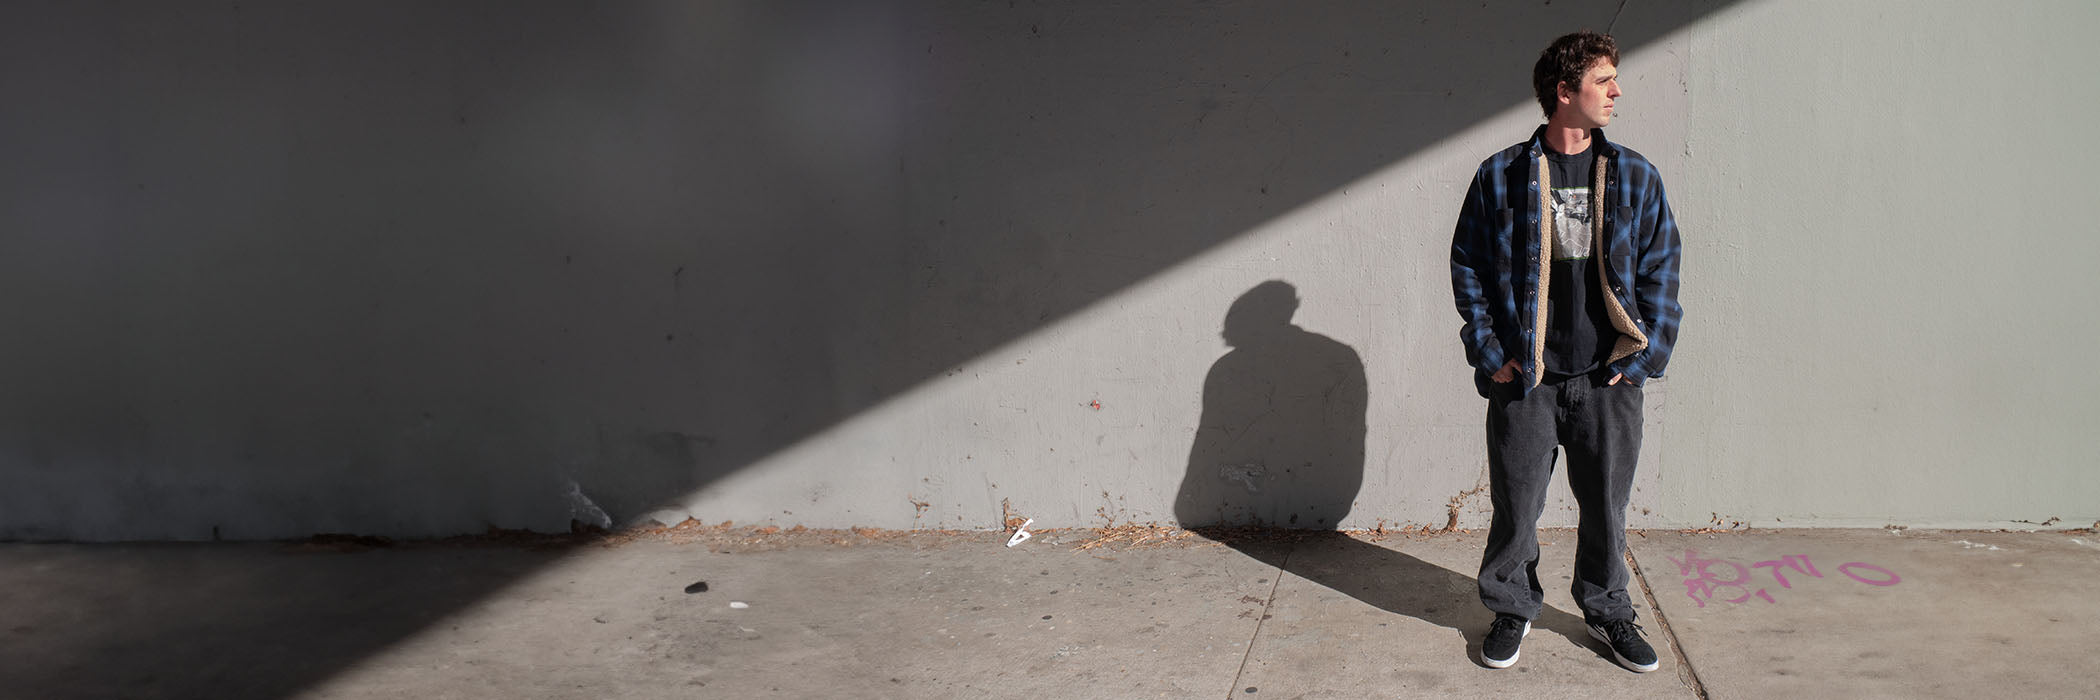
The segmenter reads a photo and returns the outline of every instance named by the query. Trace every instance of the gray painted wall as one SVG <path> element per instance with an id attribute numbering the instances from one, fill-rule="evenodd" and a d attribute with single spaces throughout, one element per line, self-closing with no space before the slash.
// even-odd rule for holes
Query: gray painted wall
<path id="1" fill-rule="evenodd" d="M 1760 524 L 2027 526 L 2088 527 L 2100 517 L 2100 462 L 2083 443 L 2100 422 L 2100 377 L 2073 357 L 2100 340 L 2100 316 L 2089 308 L 2100 281 L 2085 265 L 2100 253 L 2100 228 L 2086 210 L 2085 165 L 2100 158 L 2089 124 L 2100 107 L 2100 83 L 2081 74 L 2100 54 L 2089 38 L 2100 25 L 2100 6 L 2067 1 L 2003 4 L 1747 4 L 1715 16 L 1683 38 L 1691 75 L 1686 166 L 1676 177 L 1688 228 L 1709 232 L 1687 259 L 1686 277 L 1707 280 L 1698 302 L 1705 318 L 1685 331 L 1689 350 L 1673 368 L 1677 404 L 1661 448 L 1682 477 L 1667 474 L 1658 501 L 1672 521 L 1696 520 L 1713 511 Z"/>
<path id="2" fill-rule="evenodd" d="M 2100 478 L 2073 446 L 2097 416 L 2093 375 L 2051 351 L 2092 345 L 2095 238 L 2072 175 L 2097 149 L 2079 127 L 2100 101 L 2082 72 L 2100 13 L 2083 4 L 1590 3 L 1367 4 L 781 3 L 10 3 L 0 15 L 0 322 L 0 537 L 40 539 L 264 538 L 333 531 L 427 535 L 653 518 L 835 526 L 994 528 L 1008 509 L 1045 527 L 1250 517 L 1308 525 L 1485 524 L 1480 414 L 1457 343 L 1444 260 L 1452 219 L 1472 166 L 1539 122 L 1525 82 L 1538 47 L 1567 29 L 1609 27 L 1622 40 L 1625 96 L 1611 134 L 1661 166 L 1687 239 L 1684 333 L 1668 379 L 1655 383 L 1633 523 L 1660 528 L 1739 520 L 1764 525 L 2081 525 L 2100 519 Z M 1548 523 L 1572 524 L 1572 502 L 1557 494 Z"/>

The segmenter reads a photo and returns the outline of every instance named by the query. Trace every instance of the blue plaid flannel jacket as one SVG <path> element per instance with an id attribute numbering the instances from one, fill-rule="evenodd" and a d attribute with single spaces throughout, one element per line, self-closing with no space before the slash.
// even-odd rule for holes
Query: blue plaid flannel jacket
<path id="1" fill-rule="evenodd" d="M 1545 126 L 1541 126 L 1527 142 L 1516 144 L 1486 159 L 1476 172 L 1457 218 L 1451 253 L 1452 282 L 1457 309 L 1464 322 L 1460 335 L 1481 396 L 1490 396 L 1491 375 L 1512 358 L 1520 363 L 1518 385 L 1525 394 L 1544 378 L 1539 355 L 1545 333 L 1544 280 L 1551 249 L 1541 237 L 1540 216 L 1550 216 L 1541 191 Z M 1658 173 L 1650 162 L 1631 149 L 1607 142 L 1601 129 L 1592 132 L 1600 163 L 1595 186 L 1597 211 L 1603 214 L 1600 263 L 1607 307 L 1621 335 L 1607 367 L 1638 385 L 1662 375 L 1671 353 L 1682 313 L 1678 292 L 1681 241 Z"/>

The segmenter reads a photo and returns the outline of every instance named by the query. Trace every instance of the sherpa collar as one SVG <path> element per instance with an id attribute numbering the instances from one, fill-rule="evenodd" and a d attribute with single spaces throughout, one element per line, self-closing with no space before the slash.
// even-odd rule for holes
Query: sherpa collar
<path id="1" fill-rule="evenodd" d="M 1609 157 L 1615 157 L 1619 154 L 1617 147 L 1606 139 L 1602 128 L 1590 130 L 1593 140 L 1593 148 L 1600 156 Z M 1527 158 L 1534 158 L 1547 152 L 1547 148 L 1544 142 L 1544 134 L 1548 127 L 1542 124 L 1535 131 L 1530 140 L 1526 143 Z"/>

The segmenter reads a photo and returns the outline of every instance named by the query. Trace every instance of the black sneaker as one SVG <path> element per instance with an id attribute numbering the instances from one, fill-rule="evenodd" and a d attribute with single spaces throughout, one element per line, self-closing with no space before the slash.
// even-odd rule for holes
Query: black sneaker
<path id="1" fill-rule="evenodd" d="M 1637 672 L 1650 672 L 1660 667 L 1656 652 L 1641 636 L 1641 627 L 1630 620 L 1610 620 L 1588 625 L 1590 636 L 1606 643 L 1610 647 L 1617 662 L 1628 669 Z"/>
<path id="2" fill-rule="evenodd" d="M 1528 620 L 1512 616 L 1498 616 L 1493 623 L 1483 643 L 1481 654 L 1482 662 L 1489 667 L 1498 669 L 1510 667 L 1518 660 L 1521 641 L 1528 634 L 1530 624 Z"/>

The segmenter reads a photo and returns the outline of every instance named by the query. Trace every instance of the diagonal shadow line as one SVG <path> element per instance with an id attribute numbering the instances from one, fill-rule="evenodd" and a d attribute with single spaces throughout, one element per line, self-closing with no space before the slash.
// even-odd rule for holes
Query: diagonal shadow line
<path id="1" fill-rule="evenodd" d="M 559 3 L 356 4 L 214 8 L 149 3 L 10 8 L 10 50 L 54 56 L 6 77 L 24 98 L 0 131 L 39 173 L 6 172 L 17 208 L 63 219 L 53 188 L 78 188 L 114 229 L 50 245 L 108 246 L 80 259 L 29 249 L 0 275 L 61 302 L 22 311 L 20 328 L 53 342 L 0 347 L 12 392 L 4 448 L 53 466 L 4 496 L 11 537 L 53 537 L 85 511 L 113 512 L 199 538 L 223 518 L 235 538 L 293 523 L 426 535 L 476 530 L 487 521 L 559 530 L 568 513 L 543 507 L 550 486 L 571 479 L 615 513 L 633 513 L 705 486 L 1005 342 L 1077 311 L 1516 104 L 1535 47 L 1558 32 L 1606 19 L 1613 2 L 1521 7 L 1226 6 L 1132 15 L 1081 6 L 587 6 Z M 82 673 L 141 696 L 283 697 L 317 684 L 557 558 L 407 581 L 375 581 L 348 555 L 225 572 L 175 549 L 139 555 L 139 606 L 101 598 L 11 599 L 7 609 L 44 608 L 54 622 L 31 642 L 62 663 L 14 669 L 14 687 L 76 697 Z M 824 67 L 872 55 L 898 98 L 856 113 L 882 128 L 840 136 L 759 106 L 862 91 Z M 227 464 L 291 468 L 192 506 L 156 482 L 113 491 L 66 467 L 144 462 L 185 478 L 242 480 Z M 1720 0 L 1669 5 L 1614 21 L 1629 52 L 1727 5 Z M 245 437 L 156 444 L 142 424 L 156 419 Z M 462 125 L 491 124 L 448 137 L 409 117 L 447 101 Z M 433 64 L 472 84 L 434 100 L 414 91 Z M 710 99 L 686 97 L 695 74 L 717 81 Z M 665 350 L 643 352 L 632 338 L 660 332 Z M 303 484 L 305 495 L 281 497 L 262 482 Z M 256 133 L 276 134 L 284 152 L 252 146 Z M 837 160 L 808 154 L 811 143 L 848 153 Z M 232 394 L 198 406 L 167 398 Z M 262 659 L 236 671 L 218 659 Z"/>

